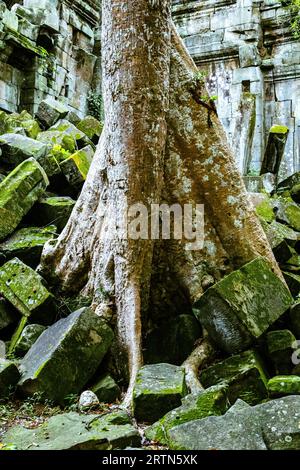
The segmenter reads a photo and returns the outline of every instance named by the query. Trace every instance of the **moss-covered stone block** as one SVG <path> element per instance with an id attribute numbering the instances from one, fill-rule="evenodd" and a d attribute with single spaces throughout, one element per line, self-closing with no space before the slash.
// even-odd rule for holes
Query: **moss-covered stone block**
<path id="1" fill-rule="evenodd" d="M 73 138 L 77 144 L 80 149 L 89 143 L 90 141 L 84 132 L 83 132 L 70 122 L 64 119 L 61 119 L 54 125 L 50 128 L 50 131 L 58 131 Z"/>
<path id="2" fill-rule="evenodd" d="M 282 223 L 286 224 L 296 231 L 300 231 L 300 207 L 294 202 L 289 198 L 285 198 L 281 197 L 281 198 L 272 200 L 273 206 L 276 213 L 276 220 Z"/>
<path id="3" fill-rule="evenodd" d="M 67 223 L 74 207 L 76 202 L 72 198 L 68 197 L 50 196 L 52 197 L 45 197 L 40 199 L 38 203 L 34 206 L 32 210 L 28 216 L 28 220 L 35 224 L 44 226 L 46 225 L 53 224 L 57 227 L 57 231 L 61 232 Z"/>
<path id="4" fill-rule="evenodd" d="M 89 308 L 84 308 L 55 323 L 42 334 L 31 348 L 22 361 L 23 373 L 19 384 L 22 392 L 28 395 L 32 395 L 37 391 L 45 397 L 59 403 L 64 403 L 65 398 L 71 394 L 79 393 L 96 372 L 111 344 L 113 339 L 113 332 L 106 322 L 100 318 Z"/>
<path id="5" fill-rule="evenodd" d="M 271 201 L 266 196 L 266 199 L 256 206 L 256 212 L 258 216 L 267 222 L 271 223 L 275 219 L 275 215 Z"/>
<path id="6" fill-rule="evenodd" d="M 29 227 L 23 228 L 17 231 L 9 238 L 0 244 L 0 263 L 3 263 L 11 259 L 16 257 L 29 266 L 35 269 L 39 263 L 42 251 L 45 243 L 55 238 L 57 231 L 57 227 L 54 225 L 50 225 L 46 227 Z"/>
<path id="7" fill-rule="evenodd" d="M 168 364 L 155 364 L 145 366 L 141 368 L 138 374 L 134 390 L 133 397 L 134 416 L 137 420 L 152 423 L 156 421 L 169 411 L 181 405 L 181 400 L 187 393 L 187 389 L 185 381 L 185 372 L 183 368 Z"/>
<path id="8" fill-rule="evenodd" d="M 276 374 L 287 374 L 291 371 L 293 366 L 292 361 L 292 355 L 294 351 L 296 339 L 292 332 L 288 330 L 280 330 L 276 331 L 272 331 L 268 333 L 266 338 L 268 354 L 274 366 Z"/>
<path id="9" fill-rule="evenodd" d="M 224 414 L 227 408 L 227 385 L 217 385 L 206 390 L 196 395 L 187 395 L 182 401 L 182 405 L 168 413 L 156 423 L 155 423 L 145 431 L 145 435 L 149 440 L 161 443 L 162 444 L 168 444 L 167 437 L 167 432 L 172 428 L 193 420 L 200 419 L 210 416 Z"/>
<path id="10" fill-rule="evenodd" d="M 36 324 L 30 324 L 25 327 L 21 334 L 19 339 L 16 344 L 14 351 L 15 356 L 19 357 L 23 357 L 30 349 L 41 335 L 46 329 L 46 327 L 42 325 Z"/>
<path id="11" fill-rule="evenodd" d="M 0 269 L 0 293 L 25 317 L 30 317 L 32 321 L 40 319 L 44 323 L 48 323 L 52 321 L 54 312 L 54 308 L 53 304 L 54 298 L 42 283 L 42 278 L 32 269 L 26 265 L 16 257 L 5 264 Z"/>
<path id="12" fill-rule="evenodd" d="M 293 301 L 290 293 L 284 284 L 272 271 L 268 263 L 263 258 L 258 258 L 230 274 L 205 292 L 195 304 L 193 309 L 196 317 L 207 331 L 214 342 L 222 349 L 229 353 L 235 353 L 246 349 L 254 340 L 258 338 L 289 308 Z"/>
<path id="13" fill-rule="evenodd" d="M 238 355 L 232 356 L 225 360 L 211 366 L 201 372 L 200 376 L 200 380 L 203 386 L 207 388 L 219 384 L 228 384 L 228 400 L 232 405 L 239 398 L 251 405 L 257 404 L 267 396 L 267 376 L 260 357 L 255 351 L 249 350 Z"/>
<path id="14" fill-rule="evenodd" d="M 62 162 L 60 166 L 62 171 L 70 186 L 76 190 L 80 190 L 83 184 L 87 177 L 88 172 L 94 155 L 94 151 L 91 146 L 87 146 L 75 153 L 70 157 Z"/>
<path id="15" fill-rule="evenodd" d="M 300 376 L 286 375 L 273 377 L 273 378 L 269 380 L 268 385 L 268 389 L 269 395 L 273 397 L 275 396 L 296 395 L 300 395 Z"/>
<path id="16" fill-rule="evenodd" d="M 17 227 L 23 218 L 28 212 L 34 204 L 45 191 L 49 182 L 46 173 L 33 157 L 23 162 L 4 179 L 0 185 L 0 240 L 2 240 L 12 233 Z"/>
<path id="17" fill-rule="evenodd" d="M 48 145 L 48 147 L 52 147 L 58 145 L 62 147 L 64 149 L 72 153 L 74 153 L 76 149 L 76 142 L 73 136 L 71 135 L 65 134 L 64 132 L 57 130 L 47 130 L 49 131 L 40 132 L 37 137 L 37 140 Z"/>
<path id="18" fill-rule="evenodd" d="M 109 374 L 105 374 L 91 387 L 91 391 L 94 392 L 98 399 L 102 403 L 112 403 L 117 400 L 121 396 L 121 392 L 119 387 L 115 381 Z"/>
<path id="19" fill-rule="evenodd" d="M 16 426 L 10 429 L 5 435 L 2 442 L 6 445 L 13 444 L 17 450 L 96 450 L 102 450 L 123 449 L 129 447 L 136 447 L 140 445 L 141 439 L 137 430 L 133 425 L 126 412 L 122 411 L 117 411 L 103 415 L 71 413 L 67 413 L 54 416 L 41 425 L 33 429 L 29 429 L 22 426 Z"/>
<path id="20" fill-rule="evenodd" d="M 0 358 L 0 398 L 7 398 L 10 392 L 14 389 L 18 382 L 20 375 L 19 371 L 15 363 L 11 361 Z"/>
<path id="21" fill-rule="evenodd" d="M 2 154 L 1 161 L 9 167 L 7 168 L 14 168 L 22 162 L 27 159 L 32 157 L 36 159 L 42 166 L 48 152 L 48 146 L 43 143 L 22 135 L 18 134 L 11 134 L 13 133 L 0 136 L 0 147 L 2 150 Z"/>
<path id="22" fill-rule="evenodd" d="M 39 105 L 36 115 L 37 118 L 44 128 L 49 128 L 55 124 L 59 120 L 65 117 L 68 113 L 68 107 L 63 103 L 52 98 L 48 98 L 42 101 Z"/>
<path id="23" fill-rule="evenodd" d="M 283 242 L 284 242 L 290 246 L 294 246 L 297 241 L 298 241 L 299 237 L 299 233 L 295 231 L 291 228 L 284 224 L 282 224 L 276 221 L 272 221 L 272 223 L 262 223 L 263 228 L 265 232 L 269 242 L 273 250 L 278 249 Z"/>
<path id="24" fill-rule="evenodd" d="M 98 142 L 103 129 L 103 123 L 99 121 L 95 118 L 92 116 L 87 116 L 82 120 L 76 124 L 77 128 L 86 134 L 91 141 L 95 144 L 99 143 Z"/>

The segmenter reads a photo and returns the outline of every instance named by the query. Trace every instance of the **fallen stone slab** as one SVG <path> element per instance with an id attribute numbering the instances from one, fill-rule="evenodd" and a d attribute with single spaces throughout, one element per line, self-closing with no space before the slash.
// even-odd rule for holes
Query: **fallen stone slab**
<path id="1" fill-rule="evenodd" d="M 10 392 L 12 392 L 18 382 L 20 375 L 19 371 L 15 363 L 6 359 L 0 358 L 0 398 L 7 398 Z"/>
<path id="2" fill-rule="evenodd" d="M 168 430 L 172 428 L 193 420 L 200 419 L 213 415 L 223 415 L 228 408 L 227 399 L 227 385 L 217 385 L 195 395 L 188 395 L 183 398 L 181 406 L 171 411 L 158 421 L 145 430 L 145 435 L 149 440 L 163 444 L 167 444 L 167 439 L 166 434 Z"/>
<path id="3" fill-rule="evenodd" d="M 23 228 L 17 231 L 9 238 L 0 244 L 0 263 L 3 263 L 11 259 L 16 257 L 29 266 L 35 269 L 39 263 L 43 248 L 45 243 L 55 238 L 57 231 L 57 227 L 54 225 L 50 225 L 46 227 L 29 227 Z"/>
<path id="4" fill-rule="evenodd" d="M 5 264 L 0 269 L 0 292 L 24 317 L 29 318 L 33 321 L 40 321 L 45 324 L 51 323 L 55 313 L 54 302 L 54 297 L 43 284 L 41 276 L 32 269 L 26 265 L 16 257 Z"/>
<path id="5" fill-rule="evenodd" d="M 295 395 L 300 394 L 300 376 L 294 375 L 278 375 L 269 380 L 268 385 L 268 391 L 270 396 L 276 396 Z"/>
<path id="6" fill-rule="evenodd" d="M 297 203 L 292 202 L 288 199 L 281 198 L 277 200 L 273 200 L 273 206 L 276 213 L 276 220 L 282 223 L 286 224 L 296 231 L 300 231 L 300 208 Z"/>
<path id="7" fill-rule="evenodd" d="M 169 411 L 181 405 L 181 400 L 187 393 L 187 389 L 185 381 L 185 372 L 183 368 L 168 364 L 155 364 L 153 365 L 147 365 L 141 368 L 138 374 L 134 390 L 133 397 L 134 415 L 137 420 L 152 423 L 156 421 Z"/>
<path id="8" fill-rule="evenodd" d="M 90 388 L 95 394 L 100 402 L 105 403 L 112 403 L 117 400 L 120 396 L 121 392 L 119 387 L 113 378 L 109 374 L 105 374 Z"/>
<path id="9" fill-rule="evenodd" d="M 285 375 L 290 373 L 293 367 L 292 358 L 293 353 L 295 349 L 296 339 L 292 332 L 286 329 L 284 330 L 278 330 L 272 331 L 267 334 L 266 341 L 267 345 L 268 355 L 274 366 L 275 373 L 279 375 Z"/>
<path id="10" fill-rule="evenodd" d="M 19 384 L 22 392 L 28 395 L 33 395 L 36 391 L 42 394 L 47 398 L 62 404 L 68 395 L 78 393 L 92 377 L 101 363 L 110 346 L 113 339 L 113 332 L 106 322 L 98 317 L 90 308 L 84 308 L 73 313 L 66 318 L 59 321 L 47 329 L 38 339 L 21 362 L 23 373 Z"/>
<path id="11" fill-rule="evenodd" d="M 168 442 L 171 449 L 182 450 L 300 450 L 300 430 L 299 425 L 300 411 L 300 397 L 296 395 L 274 400 L 252 407 L 242 406 L 238 403 L 234 406 L 223 416 L 214 416 L 199 420 L 192 421 L 173 428 L 168 431 Z"/>
<path id="12" fill-rule="evenodd" d="M 250 350 L 228 358 L 209 367 L 201 372 L 200 377 L 200 381 L 205 388 L 220 384 L 226 384 L 229 386 L 227 395 L 230 403 L 233 404 L 239 398 L 251 405 L 257 404 L 267 397 L 267 375 L 263 368 L 261 359 L 255 351 Z"/>
<path id="13" fill-rule="evenodd" d="M 103 128 L 103 123 L 102 123 L 92 116 L 86 116 L 85 118 L 78 123 L 76 125 L 77 128 L 86 134 L 89 139 L 95 144 L 97 144 L 101 135 Z"/>
<path id="14" fill-rule="evenodd" d="M 236 353 L 246 349 L 258 338 L 289 308 L 293 301 L 292 297 L 286 286 L 272 271 L 268 263 L 263 258 L 258 258 L 231 273 L 206 291 L 195 304 L 193 309 L 196 317 L 208 332 L 210 337 L 220 348 L 229 353 Z"/>
<path id="15" fill-rule="evenodd" d="M 68 121 L 64 119 L 61 119 L 54 125 L 48 130 L 53 131 L 59 131 L 63 133 L 66 135 L 71 136 L 76 142 L 78 146 L 78 148 L 81 148 L 85 146 L 90 143 L 93 145 L 89 138 L 87 137 L 85 133 L 78 129 L 75 125 Z"/>
<path id="16" fill-rule="evenodd" d="M 53 125 L 60 119 L 64 118 L 68 114 L 69 110 L 65 104 L 52 98 L 48 98 L 42 101 L 39 105 L 36 115 L 37 118 L 44 128 L 49 128 Z"/>
<path id="17" fill-rule="evenodd" d="M 23 357 L 30 349 L 41 335 L 46 329 L 46 327 L 42 325 L 36 324 L 30 324 L 25 327 L 21 334 L 19 339 L 16 344 L 14 351 L 15 357 Z"/>
<path id="18" fill-rule="evenodd" d="M 45 191 L 49 183 L 46 173 L 34 158 L 30 158 L 22 163 L 7 176 L 0 185 L 0 240 L 2 240 L 12 233 L 17 227 L 23 218 L 28 212 L 39 198 Z"/>
<path id="19" fill-rule="evenodd" d="M 60 233 L 63 229 L 67 223 L 74 207 L 76 202 L 70 197 L 50 196 L 52 197 L 43 197 L 37 202 L 28 215 L 28 221 L 34 224 L 42 226 L 50 225 L 54 224 L 57 228 L 57 232 Z"/>
<path id="20" fill-rule="evenodd" d="M 62 147 L 64 149 L 72 153 L 75 152 L 76 148 L 76 142 L 74 138 L 70 135 L 67 134 L 67 135 L 63 132 L 58 130 L 54 130 L 50 131 L 51 130 L 48 131 L 40 132 L 37 137 L 37 141 L 38 141 L 48 145 L 47 146 L 51 148 L 58 145 Z"/>
<path id="21" fill-rule="evenodd" d="M 80 190 L 83 184 L 87 177 L 88 172 L 94 155 L 94 151 L 91 146 L 87 146 L 75 153 L 70 157 L 62 162 L 61 162 L 60 166 L 63 173 L 66 179 L 72 188 L 77 191 Z"/>
<path id="22" fill-rule="evenodd" d="M 126 412 L 122 411 L 117 411 L 103 415 L 71 413 L 67 413 L 54 416 L 40 426 L 34 429 L 28 429 L 22 426 L 16 426 L 12 428 L 4 435 L 3 442 L 7 446 L 13 444 L 17 450 L 100 450 L 123 449 L 127 447 L 140 446 L 141 439 L 137 430 L 132 424 Z"/>
<path id="23" fill-rule="evenodd" d="M 29 158 L 34 158 L 43 166 L 44 161 L 49 150 L 48 146 L 43 143 L 22 135 L 9 133 L 4 135 L 0 136 L 0 146 L 2 150 L 2 154 L 1 161 L 6 164 L 8 168 L 12 169 L 21 163 Z"/>

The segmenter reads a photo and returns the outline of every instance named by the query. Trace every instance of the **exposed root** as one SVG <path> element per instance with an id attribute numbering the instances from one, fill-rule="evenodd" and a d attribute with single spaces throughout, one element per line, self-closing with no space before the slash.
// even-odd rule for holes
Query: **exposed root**
<path id="1" fill-rule="evenodd" d="M 199 369 L 203 367 L 213 360 L 216 352 L 215 348 L 212 345 L 207 337 L 202 340 L 200 345 L 196 347 L 196 348 L 187 359 L 183 364 L 186 374 L 186 382 L 190 392 L 193 393 L 197 393 L 203 390 L 203 386 L 202 386 L 198 377 L 199 375 Z"/>

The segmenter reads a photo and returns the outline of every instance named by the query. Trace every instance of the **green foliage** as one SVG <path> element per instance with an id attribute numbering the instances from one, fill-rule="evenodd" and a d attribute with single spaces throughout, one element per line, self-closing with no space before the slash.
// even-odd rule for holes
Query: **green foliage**
<path id="1" fill-rule="evenodd" d="M 293 32 L 294 37 L 298 39 L 299 37 L 300 39 L 300 0 L 281 0 L 282 5 L 290 12 L 292 20 L 291 23 L 291 28 Z"/>
<path id="2" fill-rule="evenodd" d="M 104 121 L 104 112 L 102 95 L 94 92 L 90 92 L 88 96 L 88 111 L 90 115 L 94 117 L 100 121 Z"/>
<path id="3" fill-rule="evenodd" d="M 67 150 L 62 147 L 63 146 L 56 144 L 58 145 L 54 145 L 50 153 L 50 155 L 54 157 L 57 162 L 59 163 L 65 160 L 71 156 L 71 153 Z"/>

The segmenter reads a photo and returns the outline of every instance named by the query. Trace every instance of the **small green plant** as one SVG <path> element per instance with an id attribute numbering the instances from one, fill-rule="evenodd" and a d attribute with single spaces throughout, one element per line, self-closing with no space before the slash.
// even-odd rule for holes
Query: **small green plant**
<path id="1" fill-rule="evenodd" d="M 65 410 L 68 411 L 76 411 L 78 407 L 78 396 L 75 394 L 70 394 L 66 396 L 64 400 L 65 406 Z"/>
<path id="2" fill-rule="evenodd" d="M 65 149 L 60 145 L 56 144 L 56 146 L 55 144 L 50 152 L 50 156 L 54 157 L 58 164 L 59 163 L 65 160 L 71 156 L 71 152 Z"/>
<path id="3" fill-rule="evenodd" d="M 101 121 L 105 120 L 104 119 L 104 111 L 102 95 L 94 92 L 90 92 L 87 99 L 88 103 L 88 111 L 90 115 Z"/>
<path id="4" fill-rule="evenodd" d="M 288 10 L 291 16 L 291 27 L 293 34 L 296 39 L 300 39 L 300 0 L 281 0 L 282 5 Z"/>

